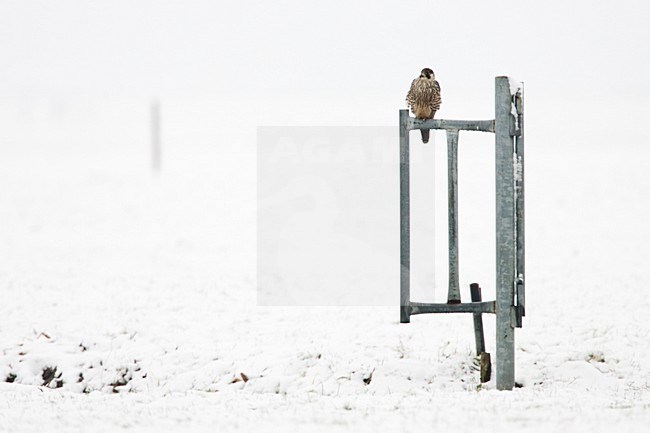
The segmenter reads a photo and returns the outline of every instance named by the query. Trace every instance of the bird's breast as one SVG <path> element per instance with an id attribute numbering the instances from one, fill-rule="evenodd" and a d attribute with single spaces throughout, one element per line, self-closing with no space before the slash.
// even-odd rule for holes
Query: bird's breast
<path id="1" fill-rule="evenodd" d="M 417 118 L 426 119 L 432 118 L 434 113 L 433 112 L 432 107 L 428 104 L 413 104 L 412 109 L 413 113 Z"/>

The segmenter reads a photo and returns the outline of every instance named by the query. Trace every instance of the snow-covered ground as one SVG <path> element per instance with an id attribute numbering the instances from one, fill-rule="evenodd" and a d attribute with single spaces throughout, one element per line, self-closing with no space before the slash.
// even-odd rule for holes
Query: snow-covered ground
<path id="1" fill-rule="evenodd" d="M 645 295 L 650 228 L 647 224 L 650 154 L 646 149 L 591 148 L 558 143 L 545 147 L 529 145 L 527 152 L 527 318 L 516 336 L 516 379 L 522 387 L 509 392 L 496 392 L 494 381 L 481 385 L 474 359 L 471 316 L 417 316 L 410 325 L 398 324 L 398 307 L 261 307 L 256 305 L 256 178 L 254 153 L 209 153 L 167 162 L 160 176 L 152 176 L 144 162 L 124 156 L 105 159 L 65 156 L 39 157 L 31 153 L 7 154 L 0 163 L 0 431 L 372 431 L 516 431 L 645 432 L 650 424 L 650 297 Z M 493 317 L 485 317 L 488 349 L 494 355 Z M 484 224 L 483 215 L 475 214 L 475 224 Z"/>

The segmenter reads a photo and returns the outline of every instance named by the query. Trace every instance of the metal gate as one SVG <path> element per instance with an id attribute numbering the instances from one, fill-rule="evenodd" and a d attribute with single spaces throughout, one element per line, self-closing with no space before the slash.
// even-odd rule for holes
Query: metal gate
<path id="1" fill-rule="evenodd" d="M 499 390 L 510 390 L 515 386 L 514 375 L 514 328 L 522 326 L 522 318 L 525 314 L 525 288 L 524 283 L 525 265 L 524 188 L 524 111 L 523 84 L 505 76 L 495 77 L 495 119 L 478 121 L 433 119 L 425 120 L 409 117 L 409 110 L 399 110 L 400 140 L 400 323 L 409 323 L 411 315 L 433 313 L 473 313 L 477 352 L 480 356 L 485 352 L 481 313 L 496 314 L 496 385 Z M 409 131 L 415 129 L 445 129 L 447 137 L 448 169 L 448 225 L 449 281 L 447 303 L 430 303 L 412 302 L 410 298 L 410 183 Z M 496 301 L 481 301 L 480 287 L 476 284 L 471 285 L 472 303 L 461 303 L 459 284 L 458 248 L 458 196 L 457 191 L 458 169 L 458 142 L 460 130 L 489 132 L 495 134 L 496 218 Z"/>

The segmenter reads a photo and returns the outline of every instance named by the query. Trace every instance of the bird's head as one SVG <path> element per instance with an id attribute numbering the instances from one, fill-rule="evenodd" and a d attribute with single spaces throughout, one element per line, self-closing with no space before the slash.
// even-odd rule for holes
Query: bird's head
<path id="1" fill-rule="evenodd" d="M 425 68 L 421 71 L 420 78 L 432 79 L 435 79 L 435 75 L 432 69 L 428 68 Z"/>

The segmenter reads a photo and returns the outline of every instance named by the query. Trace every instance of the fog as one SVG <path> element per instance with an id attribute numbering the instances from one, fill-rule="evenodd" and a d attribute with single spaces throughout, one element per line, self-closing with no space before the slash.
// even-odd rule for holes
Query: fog
<path id="1" fill-rule="evenodd" d="M 148 115 L 151 98 L 162 100 L 164 140 L 167 148 L 254 148 L 257 125 L 394 125 L 410 82 L 424 65 L 433 68 L 442 87 L 443 103 L 439 118 L 492 118 L 494 75 L 512 75 L 526 83 L 529 142 L 547 146 L 574 144 L 623 146 L 643 144 L 650 138 L 646 129 L 637 128 L 650 108 L 647 3 L 640 1 L 603 2 L 559 1 L 525 4 L 515 1 L 483 2 L 373 2 L 119 1 L 107 2 L 61 1 L 0 2 L 0 54 L 4 67 L 0 84 L 0 146 L 3 153 L 44 146 L 90 153 L 104 149 L 148 150 Z"/>

